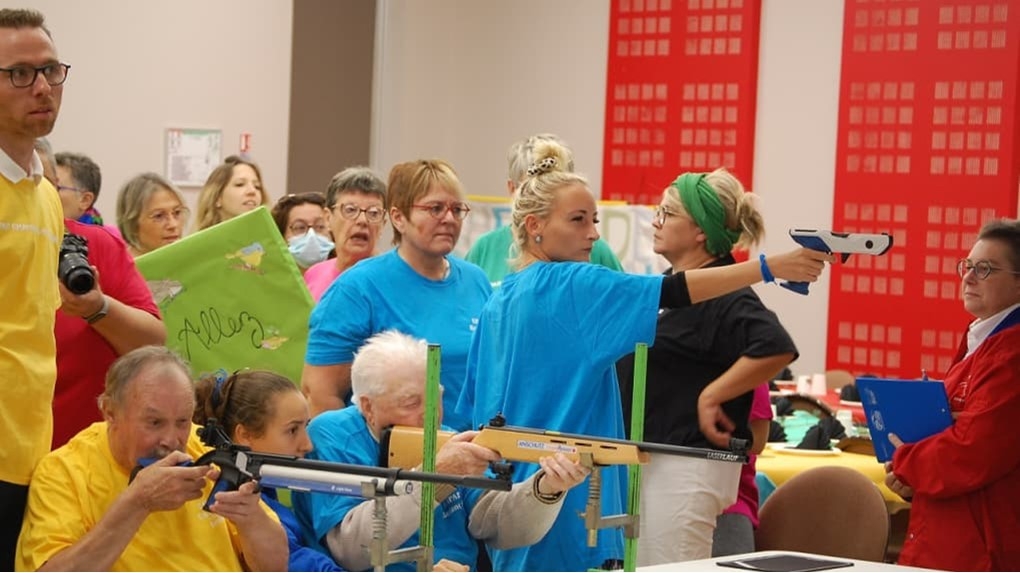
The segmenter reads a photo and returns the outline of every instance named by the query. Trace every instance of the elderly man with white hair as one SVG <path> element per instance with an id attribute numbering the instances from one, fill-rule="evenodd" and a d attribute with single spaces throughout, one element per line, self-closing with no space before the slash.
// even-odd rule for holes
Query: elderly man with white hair
<path id="1" fill-rule="evenodd" d="M 426 342 L 392 330 L 373 335 L 355 355 L 351 371 L 355 407 L 325 412 L 312 420 L 308 430 L 315 447 L 307 459 L 375 466 L 379 459 L 379 437 L 385 428 L 392 425 L 423 427 L 427 348 Z M 478 539 L 498 549 L 534 544 L 544 536 L 560 511 L 564 492 L 584 480 L 589 470 L 559 454 L 542 460 L 540 470 L 507 493 L 448 486 L 437 487 L 435 521 L 435 556 L 474 566 L 478 559 Z M 295 508 L 307 533 L 348 570 L 363 570 L 370 566 L 368 550 L 372 536 L 373 500 L 314 493 L 295 495 Z M 437 452 L 436 472 L 458 475 L 483 475 L 490 461 L 498 460 L 496 452 L 471 442 L 476 432 L 462 432 L 449 439 Z M 388 539 L 390 548 L 417 546 L 421 498 L 419 490 L 412 495 L 386 498 L 389 521 Z M 387 569 L 396 570 L 408 564 L 396 564 Z"/>

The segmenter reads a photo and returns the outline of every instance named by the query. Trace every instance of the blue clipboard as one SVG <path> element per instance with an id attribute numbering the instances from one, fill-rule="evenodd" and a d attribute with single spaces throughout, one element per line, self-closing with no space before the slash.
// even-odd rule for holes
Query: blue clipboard
<path id="1" fill-rule="evenodd" d="M 948 428 L 953 422 L 945 387 L 941 381 L 885 379 L 863 377 L 856 380 L 856 384 L 866 416 L 877 459 L 882 463 L 891 460 L 894 448 L 888 438 L 889 433 L 895 434 L 905 443 L 914 443 Z"/>

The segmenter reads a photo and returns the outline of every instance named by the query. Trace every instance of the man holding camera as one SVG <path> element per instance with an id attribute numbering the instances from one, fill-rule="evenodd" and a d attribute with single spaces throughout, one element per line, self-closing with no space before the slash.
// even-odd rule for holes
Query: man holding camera
<path id="1" fill-rule="evenodd" d="M 42 165 L 34 150 L 34 140 L 51 132 L 56 120 L 69 67 L 58 60 L 56 49 L 40 13 L 32 10 L 0 9 L 0 202 L 0 301 L 4 301 L 0 311 L 0 452 L 0 569 L 13 570 L 15 545 L 20 530 L 30 478 L 36 464 L 49 451 L 52 422 L 51 402 L 56 375 L 54 317 L 60 302 L 56 273 L 58 253 L 63 229 L 61 205 L 54 186 L 42 176 Z"/>

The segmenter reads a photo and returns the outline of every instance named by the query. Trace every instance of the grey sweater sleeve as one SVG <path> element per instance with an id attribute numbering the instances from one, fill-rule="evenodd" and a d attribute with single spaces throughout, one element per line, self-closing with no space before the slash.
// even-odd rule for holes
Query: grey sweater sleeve
<path id="1" fill-rule="evenodd" d="M 376 501 L 366 500 L 348 512 L 340 523 L 331 529 L 326 535 L 327 546 L 334 559 L 343 567 L 350 571 L 362 571 L 370 568 L 370 546 L 373 530 L 373 515 Z M 387 513 L 387 545 L 389 550 L 396 549 L 420 528 L 421 483 L 414 483 L 415 490 L 411 494 L 385 498 Z"/>
<path id="2" fill-rule="evenodd" d="M 523 482 L 515 484 L 509 492 L 488 491 L 481 496 L 470 513 L 469 530 L 472 536 L 483 541 L 488 545 L 496 549 L 507 549 L 531 545 L 541 540 L 551 527 L 563 505 L 564 493 L 553 503 L 540 501 L 534 494 L 534 484 L 543 472 L 539 471 Z"/>

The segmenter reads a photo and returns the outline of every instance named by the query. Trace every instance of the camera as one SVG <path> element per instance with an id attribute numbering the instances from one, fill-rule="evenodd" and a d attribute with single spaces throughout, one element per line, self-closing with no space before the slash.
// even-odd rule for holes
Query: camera
<path id="1" fill-rule="evenodd" d="M 65 231 L 59 253 L 58 277 L 68 290 L 77 295 L 82 295 L 92 290 L 95 285 L 95 275 L 89 264 L 87 257 L 88 252 L 87 241 L 84 237 Z"/>

